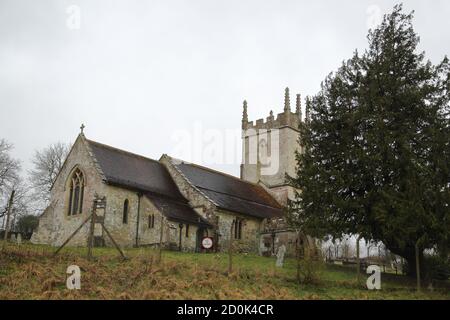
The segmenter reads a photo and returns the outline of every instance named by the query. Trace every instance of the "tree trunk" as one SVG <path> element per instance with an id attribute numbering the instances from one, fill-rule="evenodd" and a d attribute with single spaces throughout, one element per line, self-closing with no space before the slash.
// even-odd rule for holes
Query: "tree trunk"
<path id="1" fill-rule="evenodd" d="M 359 237 L 357 238 L 356 247 L 357 265 L 357 280 L 359 284 L 360 278 L 361 269 L 360 258 L 360 239 Z"/>
<path id="2" fill-rule="evenodd" d="M 415 251 L 416 269 L 417 285 L 417 289 L 420 293 L 421 289 L 421 283 L 420 264 L 420 251 L 418 243 L 416 243 L 415 247 Z"/>
<path id="3" fill-rule="evenodd" d="M 403 273 L 406 273 L 407 276 L 411 278 L 417 278 L 416 252 L 415 244 L 409 244 L 403 248 L 399 248 L 395 246 L 389 245 L 389 243 L 385 243 L 386 247 L 393 253 L 403 258 L 406 262 L 407 266 L 406 270 L 402 270 Z M 423 251 L 419 251 L 419 267 L 420 275 L 423 277 L 426 272 L 424 262 L 423 255 Z"/>
<path id="4" fill-rule="evenodd" d="M 10 217 L 12 209 L 14 197 L 15 195 L 15 190 L 12 190 L 8 204 L 8 207 L 6 219 L 6 223 L 4 236 L 4 240 L 7 241 L 9 232 L 10 230 Z"/>

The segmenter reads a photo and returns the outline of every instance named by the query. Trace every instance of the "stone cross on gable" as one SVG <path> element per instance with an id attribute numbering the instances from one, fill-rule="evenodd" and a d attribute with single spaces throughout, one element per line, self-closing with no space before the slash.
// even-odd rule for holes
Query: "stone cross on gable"
<path id="1" fill-rule="evenodd" d="M 83 123 L 80 128 L 81 132 L 82 135 L 84 132 L 85 126 Z"/>

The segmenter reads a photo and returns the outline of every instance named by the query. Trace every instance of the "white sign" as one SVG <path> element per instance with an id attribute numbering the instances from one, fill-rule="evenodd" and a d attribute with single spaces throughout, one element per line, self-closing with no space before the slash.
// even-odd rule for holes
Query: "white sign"
<path id="1" fill-rule="evenodd" d="M 371 290 L 380 290 L 381 288 L 381 268 L 376 265 L 372 265 L 367 268 L 367 274 L 371 274 L 367 280 L 366 284 L 368 289 Z"/>
<path id="2" fill-rule="evenodd" d="M 211 249 L 213 246 L 213 239 L 210 237 L 206 237 L 202 239 L 202 247 L 205 249 Z"/>

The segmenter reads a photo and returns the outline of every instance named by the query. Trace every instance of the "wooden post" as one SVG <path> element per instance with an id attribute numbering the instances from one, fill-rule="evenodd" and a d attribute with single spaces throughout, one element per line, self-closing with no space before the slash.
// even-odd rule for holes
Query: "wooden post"
<path id="1" fill-rule="evenodd" d="M 92 259 L 92 250 L 94 239 L 94 232 L 96 217 L 96 204 L 94 199 L 94 202 L 93 211 L 91 217 L 89 233 L 88 240 L 88 244 L 87 259 L 90 260 Z"/>
<path id="2" fill-rule="evenodd" d="M 7 241 L 9 232 L 10 230 L 10 217 L 13 204 L 13 202 L 15 194 L 15 190 L 13 189 L 10 196 L 8 204 L 7 214 L 6 219 L 6 223 L 4 236 L 4 240 Z"/>
<path id="3" fill-rule="evenodd" d="M 235 223 L 235 220 L 233 220 L 231 226 L 229 244 L 229 249 L 228 251 L 229 257 L 228 274 L 230 275 L 232 272 L 232 264 L 233 246 L 233 231 Z"/>
<path id="4" fill-rule="evenodd" d="M 115 241 L 111 235 L 108 230 L 105 226 L 104 223 L 101 223 L 101 225 L 103 229 L 112 242 L 115 247 L 119 252 L 124 260 L 126 257 L 121 249 Z"/>
<path id="5" fill-rule="evenodd" d="M 421 283 L 420 266 L 420 257 L 419 259 L 420 252 L 418 242 L 416 242 L 415 247 L 416 265 L 417 283 L 417 291 L 420 292 L 421 290 Z"/>
<path id="6" fill-rule="evenodd" d="M 296 258 L 297 266 L 296 275 L 297 283 L 300 283 L 300 263 L 300 231 L 297 232 L 296 250 Z"/>
<path id="7" fill-rule="evenodd" d="M 97 208 L 106 209 L 106 202 L 105 198 L 100 199 L 96 197 L 93 203 L 92 212 L 83 222 L 71 235 L 57 250 L 54 254 L 55 257 L 59 252 L 81 229 L 89 220 L 90 222 L 90 227 L 88 239 L 88 251 L 87 256 L 89 260 L 92 258 L 92 250 L 94 239 L 94 230 L 96 222 L 100 224 L 102 228 L 110 239 L 115 247 L 119 252 L 121 254 L 122 258 L 127 259 L 123 252 L 115 241 L 110 233 L 104 224 L 104 215 L 99 218 L 96 213 Z"/>
<path id="8" fill-rule="evenodd" d="M 89 220 L 92 216 L 92 214 L 88 216 L 83 222 L 69 237 L 55 252 L 54 255 L 55 257 L 60 251 L 75 235 Z"/>

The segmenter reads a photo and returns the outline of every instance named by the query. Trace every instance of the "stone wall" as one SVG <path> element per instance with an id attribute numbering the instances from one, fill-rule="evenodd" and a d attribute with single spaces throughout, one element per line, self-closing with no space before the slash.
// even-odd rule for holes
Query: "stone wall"
<path id="1" fill-rule="evenodd" d="M 44 212 L 40 218 L 38 228 L 34 233 L 31 239 L 32 243 L 47 244 L 58 246 L 62 244 L 81 224 L 89 215 L 91 211 L 95 193 L 104 194 L 105 185 L 102 180 L 102 177 L 98 171 L 90 155 L 90 151 L 84 140 L 84 137 L 80 135 L 74 144 L 68 157 L 51 190 L 51 204 Z M 69 184 L 68 180 L 75 168 L 79 168 L 83 172 L 85 183 L 83 202 L 83 209 L 81 214 L 68 216 L 68 212 L 69 192 L 68 193 Z M 87 236 L 90 224 L 86 224 L 69 243 L 70 246 L 85 246 L 87 243 Z"/>
<path id="2" fill-rule="evenodd" d="M 105 193 L 100 196 L 106 196 L 106 200 L 105 225 L 116 242 L 123 247 L 130 247 L 135 245 L 136 239 L 136 226 L 138 213 L 139 197 L 137 192 L 114 186 L 107 185 L 105 189 Z M 124 209 L 124 204 L 127 199 L 128 201 L 128 216 L 127 223 L 123 223 Z M 106 235 L 103 235 L 106 245 L 111 246 L 112 244 Z M 140 198 L 141 204 L 141 213 L 143 212 L 142 207 L 143 197 Z M 141 217 L 140 221 L 142 224 L 143 220 Z"/>
<path id="3" fill-rule="evenodd" d="M 196 188 L 190 184 L 180 171 L 175 167 L 172 161 L 178 161 L 175 159 L 173 159 L 166 155 L 163 155 L 160 160 L 161 163 L 165 165 L 175 183 L 182 194 L 189 202 L 196 212 L 200 214 L 203 218 L 207 219 L 210 223 L 214 224 L 215 218 L 215 214 L 216 206 L 204 195 Z"/>
<path id="4" fill-rule="evenodd" d="M 232 223 L 236 218 L 241 219 L 244 221 L 242 229 L 242 239 L 233 239 L 233 247 L 236 252 L 250 252 L 257 253 L 258 251 L 259 236 L 261 224 L 261 220 L 252 217 L 241 215 L 219 209 L 217 213 L 218 217 L 219 248 L 220 251 L 227 251 L 229 247 L 229 242 L 231 234 L 231 229 Z"/>

